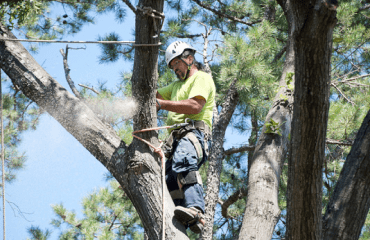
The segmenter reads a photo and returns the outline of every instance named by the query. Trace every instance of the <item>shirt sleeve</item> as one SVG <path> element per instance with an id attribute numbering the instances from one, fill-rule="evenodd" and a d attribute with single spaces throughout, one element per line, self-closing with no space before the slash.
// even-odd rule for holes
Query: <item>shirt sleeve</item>
<path id="1" fill-rule="evenodd" d="M 203 74 L 205 75 L 198 76 L 194 81 L 192 88 L 190 89 L 189 96 L 188 98 L 190 99 L 197 96 L 201 96 L 207 101 L 208 98 L 210 93 L 212 90 L 212 84 L 213 82 L 211 76 L 207 74 Z"/>
<path id="2" fill-rule="evenodd" d="M 171 100 L 172 91 L 173 87 L 173 83 L 170 84 L 165 87 L 161 88 L 157 90 L 159 94 L 163 97 L 164 100 Z"/>

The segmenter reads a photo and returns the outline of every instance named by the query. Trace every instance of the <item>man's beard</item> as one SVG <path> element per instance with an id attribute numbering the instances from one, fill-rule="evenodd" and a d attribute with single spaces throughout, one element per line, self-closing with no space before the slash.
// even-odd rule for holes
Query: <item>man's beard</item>
<path id="1" fill-rule="evenodd" d="M 185 80 L 184 77 L 185 79 L 185 74 L 179 70 L 175 72 L 175 73 L 177 77 L 180 81 L 184 81 Z"/>

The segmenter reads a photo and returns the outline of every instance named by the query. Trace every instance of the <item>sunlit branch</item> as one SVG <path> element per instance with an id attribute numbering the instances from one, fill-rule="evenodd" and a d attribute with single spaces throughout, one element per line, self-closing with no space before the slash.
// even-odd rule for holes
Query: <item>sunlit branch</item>
<path id="1" fill-rule="evenodd" d="M 244 145 L 244 146 L 237 148 L 235 148 L 233 147 L 227 150 L 225 150 L 224 154 L 227 155 L 231 155 L 237 153 L 248 151 L 254 151 L 255 147 L 255 146 Z"/>
<path id="2" fill-rule="evenodd" d="M 92 87 L 88 87 L 88 86 L 81 84 L 77 84 L 80 86 L 88 89 L 96 93 L 97 94 L 101 94 L 99 92 Z"/>

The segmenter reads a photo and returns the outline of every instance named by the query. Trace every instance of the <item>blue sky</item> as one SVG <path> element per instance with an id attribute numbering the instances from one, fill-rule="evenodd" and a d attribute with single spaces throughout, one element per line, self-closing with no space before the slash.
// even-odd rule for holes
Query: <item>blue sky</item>
<path id="1" fill-rule="evenodd" d="M 51 239 L 57 239 L 60 232 L 49 224 L 54 216 L 51 205 L 62 203 L 68 210 L 73 210 L 81 217 L 81 200 L 94 190 L 108 185 L 104 179 L 105 168 L 71 135 L 57 122 L 46 113 L 41 118 L 37 130 L 27 132 L 22 135 L 23 141 L 20 147 L 20 151 L 25 151 L 27 156 L 26 167 L 17 174 L 17 180 L 13 183 L 6 186 L 6 199 L 15 204 L 6 204 L 7 240 L 14 240 L 28 239 L 27 229 L 32 225 L 37 226 L 44 230 L 47 228 L 53 231 Z M 98 57 L 100 53 L 98 45 L 86 44 L 86 50 L 70 50 L 68 60 L 71 71 L 71 76 L 76 85 L 90 83 L 97 87 L 98 82 L 107 81 L 107 85 L 113 88 L 119 80 L 121 71 L 131 72 L 132 64 L 121 60 L 111 64 L 98 64 Z M 69 36 L 65 40 L 96 40 L 98 35 L 103 36 L 107 33 L 115 31 L 121 35 L 122 40 L 134 40 L 131 34 L 134 27 L 134 15 L 128 10 L 128 16 L 124 25 L 116 25 L 112 15 L 99 15 L 95 24 L 84 27 L 82 31 L 73 37 Z M 65 79 L 62 58 L 59 49 L 65 49 L 66 44 L 41 45 L 38 54 L 33 54 L 38 63 L 44 67 L 47 72 L 66 88 L 70 91 Z M 228 128 L 227 135 L 228 141 L 225 148 L 247 142 L 248 136 L 241 136 Z M 84 47 L 80 44 L 69 47 Z M 23 212 L 24 217 L 18 212 L 17 208 Z M 0 231 L 1 237 L 3 233 L 1 225 Z M 2 217 L 0 223 L 2 225 Z"/>

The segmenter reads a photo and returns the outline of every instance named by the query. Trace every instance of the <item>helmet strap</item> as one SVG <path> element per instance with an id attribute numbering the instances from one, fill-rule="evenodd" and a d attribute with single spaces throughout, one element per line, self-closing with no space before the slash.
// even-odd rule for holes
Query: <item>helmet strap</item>
<path id="1" fill-rule="evenodd" d="M 191 68 L 194 63 L 194 59 L 190 64 L 188 64 L 181 58 L 179 59 L 187 65 L 187 70 L 185 76 L 186 77 L 182 80 L 186 80 L 187 79 L 190 72 Z"/>

